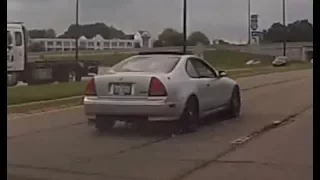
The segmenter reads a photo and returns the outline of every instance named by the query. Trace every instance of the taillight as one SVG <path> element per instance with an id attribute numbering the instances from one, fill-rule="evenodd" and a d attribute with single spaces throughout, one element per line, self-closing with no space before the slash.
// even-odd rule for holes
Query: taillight
<path id="1" fill-rule="evenodd" d="M 97 94 L 96 95 L 96 91 L 94 79 L 93 77 L 91 80 L 90 79 L 86 87 L 85 92 L 85 96 L 96 96 Z"/>
<path id="2" fill-rule="evenodd" d="M 152 77 L 150 82 L 149 91 L 149 96 L 167 96 L 167 92 L 165 87 L 163 83 L 157 78 L 156 77 Z"/>

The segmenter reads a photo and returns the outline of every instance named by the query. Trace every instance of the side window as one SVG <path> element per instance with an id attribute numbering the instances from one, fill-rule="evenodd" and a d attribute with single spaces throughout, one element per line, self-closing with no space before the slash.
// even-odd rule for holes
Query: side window
<path id="1" fill-rule="evenodd" d="M 9 31 L 7 31 L 7 46 L 10 45 L 12 45 L 12 39 L 11 32 Z"/>
<path id="2" fill-rule="evenodd" d="M 203 62 L 197 59 L 193 59 L 192 62 L 193 65 L 196 70 L 200 76 L 200 77 L 207 78 L 213 78 L 217 77 L 216 73 L 209 67 Z"/>
<path id="3" fill-rule="evenodd" d="M 20 32 L 15 32 L 15 45 L 17 46 L 21 46 L 23 44 L 22 37 L 22 33 Z"/>
<path id="4" fill-rule="evenodd" d="M 200 77 L 198 73 L 195 69 L 190 59 L 188 59 L 187 62 L 186 67 L 186 71 L 189 76 L 193 78 L 198 78 Z"/>

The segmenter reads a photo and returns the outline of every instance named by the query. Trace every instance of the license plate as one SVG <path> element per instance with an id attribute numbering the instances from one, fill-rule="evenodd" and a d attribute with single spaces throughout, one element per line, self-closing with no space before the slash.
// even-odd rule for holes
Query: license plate
<path id="1" fill-rule="evenodd" d="M 113 84 L 113 94 L 116 95 L 131 95 L 132 88 L 131 84 Z"/>

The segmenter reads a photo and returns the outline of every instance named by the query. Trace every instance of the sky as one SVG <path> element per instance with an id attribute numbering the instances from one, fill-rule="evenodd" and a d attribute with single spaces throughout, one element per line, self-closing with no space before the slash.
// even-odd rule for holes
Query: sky
<path id="1" fill-rule="evenodd" d="M 85 24 L 99 22 L 103 22 L 109 26 L 111 25 L 122 30 L 126 33 L 133 33 L 139 30 L 148 30 L 154 38 L 165 28 L 170 27 L 182 31 L 182 0 L 80 0 L 80 24 Z M 247 0 L 187 0 L 188 4 L 188 33 L 198 30 L 203 32 L 211 39 L 222 39 L 239 42 L 247 40 L 248 9 Z M 75 6 L 76 0 L 7 0 L 7 21 L 23 21 L 28 29 L 44 29 L 51 28 L 55 29 L 57 33 L 62 33 L 68 28 L 70 24 L 75 23 Z M 251 13 L 255 13 L 259 14 L 259 23 L 260 29 L 266 29 L 274 22 L 282 22 L 282 0 L 251 0 Z M 296 20 L 307 19 L 313 23 L 313 0 L 286 0 L 287 22 L 292 22 Z"/>

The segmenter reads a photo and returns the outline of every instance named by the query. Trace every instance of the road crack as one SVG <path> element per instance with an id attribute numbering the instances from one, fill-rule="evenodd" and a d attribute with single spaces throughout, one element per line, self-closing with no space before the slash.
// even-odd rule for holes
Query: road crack
<path id="1" fill-rule="evenodd" d="M 254 161 L 232 161 L 226 160 L 228 161 L 222 160 L 218 160 L 214 162 L 216 163 L 223 164 L 254 164 L 266 166 L 271 167 L 278 167 L 293 168 L 304 168 L 309 169 L 314 167 L 311 165 L 303 165 L 295 164 L 279 163 L 266 162 Z"/>
<path id="2" fill-rule="evenodd" d="M 247 88 L 241 88 L 240 86 L 241 91 L 245 91 L 261 88 L 271 86 L 281 84 L 287 83 L 291 82 L 298 81 L 302 80 L 308 77 L 309 76 L 303 76 L 303 77 L 291 79 L 288 80 L 278 81 L 272 83 L 268 83 L 254 86 Z"/>
<path id="3" fill-rule="evenodd" d="M 50 128 L 46 128 L 39 130 L 25 133 L 13 136 L 11 136 L 7 137 L 7 140 L 11 140 L 12 139 L 21 137 L 29 135 L 31 135 L 44 132 L 56 130 L 59 130 L 83 124 L 87 123 L 85 122 L 77 122 L 79 123 L 70 124 L 63 126 L 56 127 Z M 287 80 L 279 81 L 272 83 L 268 83 L 251 87 L 247 88 L 244 88 L 240 90 L 242 91 L 247 91 L 256 89 L 265 87 L 270 86 L 286 83 L 302 80 L 308 76 L 304 76 L 300 78 L 291 79 Z"/>
<path id="4" fill-rule="evenodd" d="M 69 170 L 62 169 L 58 168 L 46 167 L 34 166 L 21 164 L 11 163 L 7 163 L 7 167 L 10 166 L 14 168 L 18 168 L 35 170 L 39 171 L 48 171 L 58 173 L 70 174 L 86 176 L 99 176 L 105 178 L 125 179 L 128 180 L 151 180 L 149 179 L 144 179 L 132 177 L 120 176 L 111 175 L 107 174 L 99 173 L 85 172 Z"/>
<path id="5" fill-rule="evenodd" d="M 86 123 L 84 122 L 76 122 L 78 123 L 74 123 L 66 125 L 56 126 L 58 127 L 45 128 L 30 132 L 28 132 L 16 135 L 11 136 L 7 136 L 7 140 L 11 140 L 17 138 L 25 136 L 32 135 L 44 132 L 52 131 L 56 130 L 60 130 L 68 128 L 74 126 L 76 126 L 81 125 Z"/>
<path id="6" fill-rule="evenodd" d="M 205 161 L 197 166 L 196 166 L 190 170 L 185 172 L 174 178 L 171 180 L 182 180 L 189 176 L 195 172 L 204 168 L 211 164 L 217 162 L 221 162 L 217 160 L 228 154 L 233 152 L 247 143 L 261 135 L 266 133 L 273 129 L 274 129 L 283 125 L 286 125 L 292 122 L 294 122 L 293 119 L 294 118 L 313 108 L 312 104 L 308 106 L 295 113 L 292 114 L 281 120 L 276 123 L 273 123 L 276 121 L 274 121 L 270 124 L 266 125 L 260 129 L 251 133 L 246 136 L 237 139 L 244 139 L 244 140 L 234 144 L 231 143 L 231 146 L 226 150 L 216 155 L 216 156 L 209 160 Z"/>

